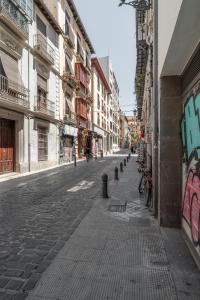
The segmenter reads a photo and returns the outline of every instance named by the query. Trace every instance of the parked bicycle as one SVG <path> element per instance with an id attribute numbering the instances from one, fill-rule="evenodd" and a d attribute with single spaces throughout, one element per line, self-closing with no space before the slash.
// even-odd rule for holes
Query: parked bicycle
<path id="1" fill-rule="evenodd" d="M 144 168 L 144 164 L 142 164 L 138 169 L 138 171 L 142 173 L 142 175 L 139 183 L 138 190 L 141 195 L 143 194 L 145 199 L 145 203 L 146 207 L 150 207 L 151 206 L 152 192 L 152 176 L 151 171 L 150 169 L 146 169 Z"/>

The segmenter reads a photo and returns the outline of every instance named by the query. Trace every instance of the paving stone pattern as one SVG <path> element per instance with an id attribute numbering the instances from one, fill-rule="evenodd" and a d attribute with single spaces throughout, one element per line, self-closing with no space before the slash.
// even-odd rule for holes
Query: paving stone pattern
<path id="1" fill-rule="evenodd" d="M 0 183 L 0 220 L 1 224 L 0 231 L 0 300 L 22 300 L 26 298 L 29 292 L 33 289 L 43 273 L 48 267 L 75 230 L 84 217 L 93 205 L 95 195 L 99 194 L 99 184 L 101 173 L 106 170 L 111 176 L 113 167 L 111 159 L 105 159 L 105 163 L 100 163 L 92 161 L 88 163 L 82 163 L 75 168 L 71 167 L 67 167 L 55 170 L 59 173 L 53 176 L 49 176 L 48 172 Z M 67 193 L 67 189 L 72 187 L 83 179 L 96 181 L 93 188 L 76 193 Z"/>
<path id="2" fill-rule="evenodd" d="M 138 196 L 137 188 L 138 184 L 138 177 L 134 159 L 132 158 L 118 183 L 111 180 L 109 187 L 109 194 L 114 196 L 115 203 L 117 198 L 127 201 L 126 212 L 113 212 L 109 210 L 109 204 L 112 200 L 97 198 L 93 206 L 44 274 L 33 291 L 28 296 L 27 300 L 109 300 L 183 300 L 188 299 L 195 300 L 200 299 L 200 289 L 197 283 L 200 279 L 199 273 L 181 236 L 181 231 L 167 230 L 161 231 L 155 219 L 151 217 L 144 205 L 144 200 Z M 179 255 L 179 261 L 175 260 L 175 253 Z M 172 248 L 174 243 L 176 249 Z M 166 252 L 170 250 L 170 255 Z"/>

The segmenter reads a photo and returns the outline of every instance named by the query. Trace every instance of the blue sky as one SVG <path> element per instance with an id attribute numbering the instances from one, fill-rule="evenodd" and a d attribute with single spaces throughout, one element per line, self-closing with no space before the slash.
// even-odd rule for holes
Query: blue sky
<path id="1" fill-rule="evenodd" d="M 85 27 L 96 52 L 96 56 L 110 56 L 112 61 L 113 69 L 116 75 L 120 90 L 120 104 L 123 111 L 133 110 L 135 101 L 134 88 L 135 65 L 136 61 L 135 36 L 135 12 L 131 7 L 127 6 L 119 8 L 118 6 L 119 0 L 73 0 L 76 6 Z M 133 114 L 128 112 L 126 114 L 128 115 Z"/>

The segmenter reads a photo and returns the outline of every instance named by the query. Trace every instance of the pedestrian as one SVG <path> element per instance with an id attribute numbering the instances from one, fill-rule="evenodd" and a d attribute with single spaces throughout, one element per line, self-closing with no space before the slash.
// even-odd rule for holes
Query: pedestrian
<path id="1" fill-rule="evenodd" d="M 133 155 L 134 152 L 134 148 L 132 144 L 131 146 L 131 152 Z"/>

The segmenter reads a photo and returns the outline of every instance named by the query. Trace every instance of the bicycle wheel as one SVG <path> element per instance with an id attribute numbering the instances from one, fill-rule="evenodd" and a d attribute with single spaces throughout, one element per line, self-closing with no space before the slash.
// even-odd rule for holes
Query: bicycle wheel
<path id="1" fill-rule="evenodd" d="M 145 181 L 144 174 L 142 174 L 140 182 L 138 188 L 139 193 L 142 194 L 144 193 L 144 189 Z"/>

